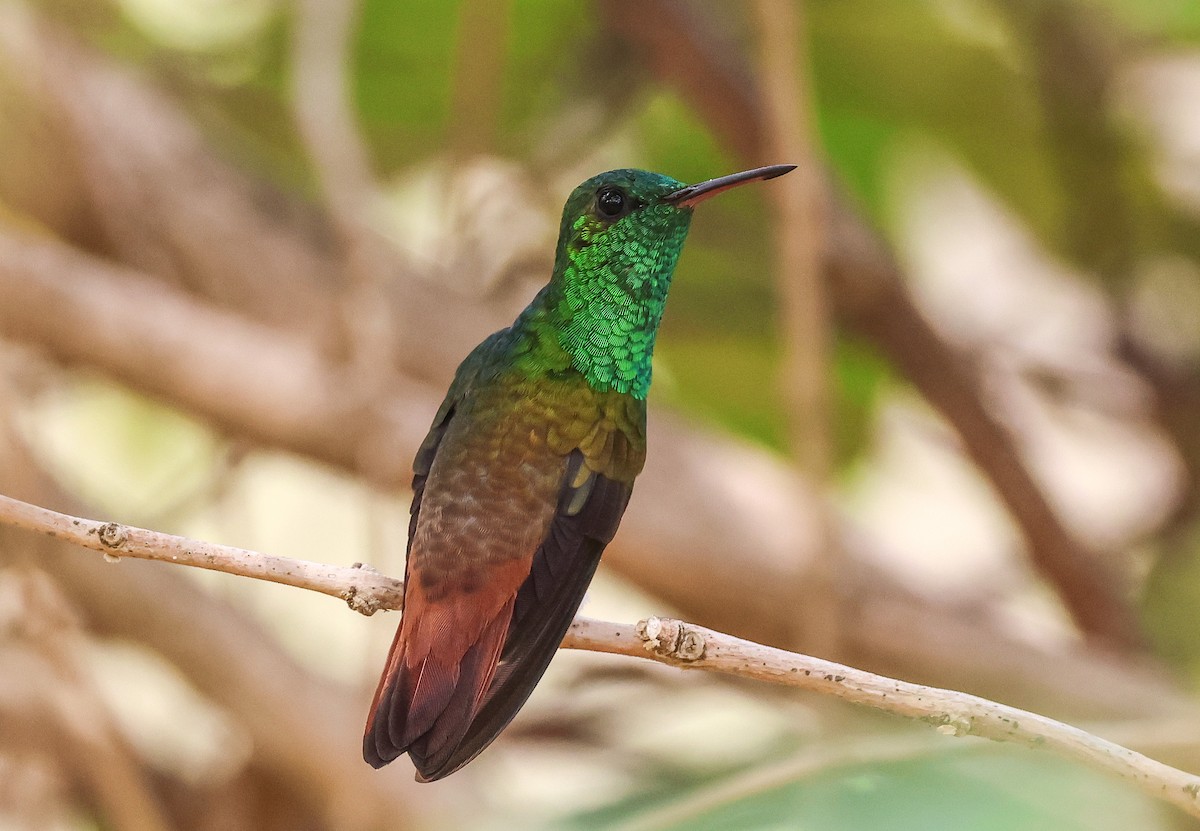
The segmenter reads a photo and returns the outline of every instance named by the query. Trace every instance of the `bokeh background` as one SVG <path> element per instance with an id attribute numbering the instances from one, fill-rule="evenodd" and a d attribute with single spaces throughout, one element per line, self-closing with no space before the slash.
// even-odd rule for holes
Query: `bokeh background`
<path id="1" fill-rule="evenodd" d="M 1192 0 L 824 0 L 742 3 L 677 0 L 113 0 L 0 1 L 0 492 L 52 507 L 296 557 L 402 573 L 409 463 L 458 361 L 483 336 L 508 322 L 548 276 L 561 201 L 579 180 L 610 167 L 644 166 L 690 182 L 773 161 L 801 164 L 790 177 L 723 196 L 698 209 L 656 351 L 649 464 L 583 612 L 626 622 L 656 612 L 911 680 L 964 690 L 1068 720 L 1178 766 L 1200 771 L 1200 54 L 1200 6 Z M 332 599 L 228 576 L 100 556 L 0 529 L 0 829 L 1047 829 L 1184 829 L 1197 825 L 1120 783 L 1040 753 L 963 740 L 831 701 L 620 658 L 563 652 L 519 719 L 479 761 L 443 783 L 416 787 L 405 759 L 377 773 L 359 759 L 361 724 L 397 615 L 357 616 Z"/>

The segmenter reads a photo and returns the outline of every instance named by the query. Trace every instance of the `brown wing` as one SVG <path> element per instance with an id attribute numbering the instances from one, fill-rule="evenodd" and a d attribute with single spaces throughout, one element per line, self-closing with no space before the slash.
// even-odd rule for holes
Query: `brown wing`
<path id="1" fill-rule="evenodd" d="M 518 589 L 528 575 L 534 551 L 550 520 L 565 460 L 514 441 L 523 426 L 520 419 L 476 416 L 485 406 L 470 411 L 468 402 L 447 410 L 443 423 L 436 423 L 415 464 L 414 505 L 406 570 L 405 609 L 368 721 L 363 754 L 372 765 L 382 765 L 411 749 L 415 757 L 453 746 L 465 731 L 493 676 L 506 637 Z"/>
<path id="2" fill-rule="evenodd" d="M 631 489 L 588 470 L 579 451 L 563 457 L 530 437 L 545 431 L 544 410 L 533 406 L 529 418 L 513 412 L 502 423 L 459 425 L 452 405 L 440 416 L 416 460 L 404 615 L 372 705 L 364 741 L 364 758 L 377 768 L 408 751 L 423 780 L 448 776 L 484 749 L 519 710 L 548 665 L 586 590 L 605 544 L 612 538 Z"/>
<path id="3" fill-rule="evenodd" d="M 455 746 L 440 753 L 427 755 L 412 747 L 409 752 L 423 780 L 432 781 L 455 772 L 482 752 L 516 716 L 545 672 L 572 621 L 596 569 L 605 546 L 612 539 L 629 500 L 632 487 L 586 470 L 581 452 L 575 450 L 570 459 L 555 515 L 547 535 L 535 553 L 528 575 L 518 591 L 501 659 L 482 701 Z"/>

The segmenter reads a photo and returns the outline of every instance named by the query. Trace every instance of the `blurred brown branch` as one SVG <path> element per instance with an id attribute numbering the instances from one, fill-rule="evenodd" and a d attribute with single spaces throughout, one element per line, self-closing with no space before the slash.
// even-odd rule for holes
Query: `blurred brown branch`
<path id="1" fill-rule="evenodd" d="M 1070 236 L 1062 242 L 1070 255 L 1096 270 L 1111 286 L 1119 286 L 1120 328 L 1115 353 L 1153 389 L 1158 419 L 1187 469 L 1187 480 L 1178 507 L 1164 529 L 1166 549 L 1175 549 L 1200 511 L 1200 371 L 1194 361 L 1178 361 L 1159 354 L 1135 332 L 1129 317 L 1131 292 L 1123 288 L 1136 282 L 1136 270 L 1148 253 L 1178 252 L 1194 260 L 1199 255 L 1200 223 L 1194 213 L 1171 201 L 1153 170 L 1154 158 L 1138 140 L 1126 121 L 1120 89 L 1130 56 L 1138 54 L 1109 23 L 1104 10 L 1079 3 L 994 0 L 993 4 L 1032 45 L 1031 57 L 1052 140 L 1047 143 L 1068 200 Z"/>
<path id="2" fill-rule="evenodd" d="M 361 223 L 374 187 L 367 149 L 357 129 L 357 122 L 350 96 L 349 57 L 360 9 L 359 0 L 304 0 L 298 4 L 292 63 L 295 68 L 292 89 L 293 106 L 298 130 L 308 151 L 331 213 L 337 222 L 351 225 Z"/>
<path id="3" fill-rule="evenodd" d="M 498 141 L 503 97 L 504 66 L 507 58 L 512 0 L 468 0 L 459 4 L 457 19 L 456 53 L 453 67 L 450 119 L 447 141 L 452 153 L 462 158 L 475 154 L 495 153 Z"/>
<path id="4" fill-rule="evenodd" d="M 387 278 L 395 324 L 395 362 L 405 370 L 386 399 L 367 403 L 348 393 L 343 365 L 327 353 L 343 275 L 329 248 L 328 224 L 249 183 L 241 173 L 215 159 L 183 114 L 157 92 L 88 52 L 39 30 L 32 43 L 0 41 L 0 67 L 17 62 L 23 82 L 39 89 L 28 105 L 51 113 L 64 139 L 35 145 L 61 173 L 53 181 L 71 207 L 33 213 L 77 246 L 0 232 L 0 334 L 35 346 L 68 365 L 92 368 L 194 413 L 228 432 L 356 472 L 373 483 L 395 487 L 408 480 L 408 462 L 436 406 L 436 392 L 417 379 L 444 378 L 482 334 L 511 320 L 514 299 L 454 297 L 393 261 Z M 608 565 L 694 619 L 770 643 L 787 643 L 795 634 L 778 610 L 794 607 L 797 553 L 812 550 L 811 516 L 801 511 L 805 484 L 765 453 L 659 414 L 651 417 L 654 451 L 617 541 L 606 556 Z M 881 559 L 876 543 L 845 527 L 848 611 L 844 658 L 939 684 L 999 693 L 1023 703 L 1108 715 L 1187 710 L 1173 685 L 1152 669 L 1067 645 L 1038 649 L 1006 632 L 989 614 L 916 596 L 867 563 Z M 864 305 L 902 331 L 905 299 L 893 265 L 868 230 L 851 216 L 849 238 L 832 244 L 845 271 L 838 292 L 862 295 L 849 306 Z M 85 253 L 88 248 L 137 265 L 145 252 L 184 246 L 185 280 L 175 270 L 143 272 Z M 861 272 L 862 286 L 847 279 Z"/>
<path id="5" fill-rule="evenodd" d="M 252 741 L 257 779 L 270 781 L 284 802 L 304 811 L 309 821 L 318 818 L 331 830 L 409 828 L 414 813 L 412 783 L 405 777 L 379 776 L 363 768 L 356 743 L 347 744 L 344 737 L 357 733 L 362 715 L 361 701 L 348 690 L 302 669 L 252 617 L 173 570 L 130 561 L 115 569 L 98 558 L 79 557 L 75 547 L 51 538 L 0 527 L 0 561 L 45 569 L 84 620 L 92 635 L 134 641 L 168 660 L 201 693 L 231 714 Z M 74 504 L 40 468 L 17 437 L 0 432 L 0 490 L 40 504 L 53 504 L 78 513 Z"/>
<path id="6" fill-rule="evenodd" d="M 1027 541 L 1030 560 L 1054 588 L 1082 631 L 1112 646 L 1136 651 L 1144 644 L 1138 622 L 1117 578 L 1103 558 L 1070 532 L 1051 504 L 1023 459 L 1014 437 L 985 401 L 979 374 L 972 361 L 939 335 L 920 312 L 908 292 L 903 275 L 882 241 L 831 184 L 827 214 L 831 225 L 825 252 L 832 299 L 842 321 L 874 343 L 945 417 L 962 438 L 965 451 L 990 481 Z M 757 163 L 767 148 L 765 121 L 751 74 L 735 60 L 738 54 L 696 8 L 671 0 L 600 0 L 599 7 L 612 28 L 628 40 L 663 82 L 675 88 L 702 115 L 725 145 L 747 163 Z"/>
<path id="7" fill-rule="evenodd" d="M 1147 192 L 1150 181 L 1149 164 L 1138 164 L 1128 132 L 1120 125 L 1114 109 L 1118 80 L 1118 46 L 1113 28 L 1103 25 L 1104 10 L 1067 0 L 993 0 L 992 4 L 1030 47 L 1033 68 L 1049 139 L 1046 144 L 1067 201 L 1066 238 L 1059 242 L 1074 261 L 1083 263 L 1113 285 L 1127 280 L 1137 258 L 1138 235 L 1145 232 L 1134 219 L 1137 211 L 1131 199 L 1133 187 Z"/>
<path id="8" fill-rule="evenodd" d="M 798 164 L 795 174 L 770 192 L 774 208 L 775 284 L 780 307 L 779 321 L 784 347 L 781 386 L 786 405 L 792 455 L 801 470 L 819 488 L 826 488 L 833 471 L 833 438 L 830 403 L 831 323 L 825 276 L 821 267 L 826 235 L 822 216 L 820 170 L 811 133 L 811 102 L 803 5 L 784 0 L 761 0 L 755 4 L 766 127 L 766 156 Z M 840 541 L 828 509 L 818 503 L 815 533 L 819 542 L 807 568 L 797 575 L 796 596 L 807 598 L 799 612 L 803 640 L 814 653 L 839 657 L 842 623 Z"/>
<path id="9" fill-rule="evenodd" d="M 411 455 L 437 405 L 433 391 L 411 380 L 368 411 L 347 411 L 341 403 L 342 372 L 301 339 L 214 308 L 137 273 L 90 258 L 56 242 L 0 232 L 0 334 L 36 345 L 66 364 L 96 368 L 211 421 L 220 428 L 357 472 L 369 480 L 392 488 L 407 480 Z M 803 486 L 766 455 L 659 416 L 651 419 L 656 447 L 619 535 L 605 561 L 687 613 L 766 641 L 786 642 L 794 633 L 777 611 L 794 603 L 795 552 L 813 543 L 798 507 L 806 503 Z M 1103 659 L 1033 650 L 979 617 L 912 596 L 866 565 L 861 553 L 853 573 L 848 575 L 854 614 L 847 615 L 846 654 L 863 663 L 875 662 L 948 685 L 969 685 L 1055 703 L 1092 701 L 1087 711 L 1116 712 L 1162 706 L 1175 697 L 1152 676 L 1131 667 L 1115 670 Z M 754 475 L 762 490 L 746 495 L 734 483 Z M 851 535 L 847 552 L 867 544 Z M 940 646 L 914 652 L 913 641 Z M 1146 682 L 1157 692 L 1132 692 Z M 1098 672 L 1106 681 L 1080 682 Z M 979 660 L 985 643 L 988 660 Z"/>
<path id="10" fill-rule="evenodd" d="M 1041 749 L 1125 779 L 1157 798 L 1163 799 L 1200 818 L 1200 778 L 1147 758 L 1135 752 L 1058 721 L 964 693 L 900 681 L 828 661 L 758 644 L 677 620 L 652 617 L 633 625 L 577 618 L 563 642 L 563 647 L 652 659 L 675 667 L 703 669 L 820 693 L 928 723 L 947 735 L 979 737 Z M 275 557 L 130 527 L 67 516 L 0 495 L 0 524 L 39 532 L 89 548 L 278 581 L 281 570 L 288 575 L 287 584 L 342 597 L 372 592 L 366 605 L 373 610 L 397 606 L 397 581 L 373 587 L 363 585 L 357 569 L 339 569 Z"/>
<path id="11" fill-rule="evenodd" d="M 381 438 L 399 432 L 404 438 L 424 430 L 429 407 L 437 404 L 432 394 L 424 401 L 415 391 L 385 406 L 361 407 L 343 366 L 324 358 L 312 341 L 211 306 L 133 270 L 104 262 L 55 241 L 13 235 L 0 228 L 0 329 L 9 337 L 39 344 L 62 363 L 87 365 L 109 373 L 136 388 L 174 402 L 223 428 L 271 445 L 284 446 L 329 463 L 363 471 L 371 480 L 394 487 L 407 480 L 407 464 L 374 465 L 365 449 L 379 450 Z M 397 458 L 407 457 L 403 444 L 397 451 Z"/>
<path id="12" fill-rule="evenodd" d="M 803 6 L 790 0 L 760 0 L 754 5 L 761 51 L 764 137 L 763 157 L 796 163 L 797 171 L 768 192 L 774 204 L 774 231 L 780 324 L 785 345 L 783 387 L 788 404 L 792 451 L 803 471 L 819 483 L 824 483 L 832 471 L 832 436 L 829 389 L 831 329 L 823 263 L 827 235 L 824 227 L 821 168 L 811 134 L 811 102 Z"/>
<path id="13" fill-rule="evenodd" d="M 0 733 L 21 737 L 12 744 L 51 750 L 56 759 L 68 760 L 67 770 L 98 807 L 106 822 L 119 831 L 166 831 L 172 827 L 150 785 L 149 775 L 119 732 L 84 664 L 83 637 L 66 601 L 43 572 L 33 571 L 21 574 L 7 573 L 4 587 L 10 603 L 15 597 L 19 608 L 9 610 L 19 621 L 18 647 L 0 650 L 0 676 L 5 680 L 0 689 Z"/>
<path id="14" fill-rule="evenodd" d="M 297 127 L 323 192 L 336 238 L 337 261 L 345 276 L 346 285 L 336 306 L 338 330 L 334 351 L 346 354 L 355 371 L 348 377 L 353 386 L 346 391 L 365 404 L 375 399 L 390 382 L 394 323 L 387 296 L 388 257 L 371 226 L 379 197 L 366 146 L 358 129 L 351 96 L 350 57 L 360 11 L 359 0 L 305 0 L 297 5 L 296 36 L 293 43 L 293 106 Z"/>
<path id="15" fill-rule="evenodd" d="M 469 234 L 420 261 L 381 238 L 383 190 L 375 191 L 359 119 L 388 177 L 388 223 L 416 208 L 423 244 L 474 216 L 483 228 L 514 197 L 536 214 L 588 148 L 665 150 L 641 119 L 676 114 L 680 98 L 703 132 L 749 163 L 778 160 L 792 131 L 764 101 L 798 100 L 775 73 L 745 61 L 758 37 L 776 35 L 775 69 L 803 35 L 785 19 L 793 6 L 762 1 L 757 22 L 740 6 L 596 0 L 610 27 L 568 32 L 544 92 L 584 88 L 564 105 L 542 95 L 533 130 L 528 125 L 528 20 L 507 2 L 463 5 L 446 89 L 416 106 L 449 98 L 446 147 L 402 146 L 411 122 L 393 67 L 381 72 L 379 8 L 356 0 L 305 1 L 285 8 L 235 68 L 271 85 L 232 83 L 228 55 L 109 37 L 55 11 L 72 4 L 0 4 L 0 257 L 0 490 L 74 513 L 86 513 L 49 480 L 60 395 L 87 394 L 95 371 L 200 419 L 251 457 L 241 486 L 271 453 L 296 453 L 379 488 L 402 489 L 411 456 L 454 363 L 488 331 L 507 322 L 546 263 L 500 256 Z M 1157 638 L 1167 627 L 1152 605 L 1173 576 L 1164 563 L 1194 558 L 1200 455 L 1196 361 L 1158 352 L 1142 318 L 1122 320 L 1121 344 L 1089 344 L 1089 354 L 1124 358 L 1127 385 L 1153 384 L 1166 436 L 1126 412 L 1110 414 L 1113 427 L 1152 440 L 1156 461 L 1174 477 L 1180 452 L 1191 474 L 1177 515 L 1162 522 L 1150 500 L 1175 496 L 1174 483 L 1128 502 L 1146 505 L 1144 539 L 1105 546 L 1096 530 L 1067 522 L 1088 491 L 1060 486 L 1075 464 L 1036 478 L 1046 432 L 990 392 L 1000 348 L 972 355 L 920 308 L 903 267 L 858 209 L 817 171 L 796 196 L 823 216 L 817 243 L 784 233 L 789 258 L 826 271 L 822 314 L 887 356 L 893 371 L 871 369 L 871 382 L 903 375 L 947 420 L 1021 533 L 1029 557 L 1087 639 L 1045 625 L 1046 597 L 1006 555 L 1000 580 L 973 583 L 966 602 L 892 563 L 886 541 L 813 504 L 811 483 L 768 454 L 666 415 L 653 417 L 651 465 L 605 567 L 652 593 L 677 615 L 752 638 L 924 682 L 968 690 L 1070 720 L 1139 716 L 1182 725 L 1165 749 L 1149 751 L 1143 738 L 1122 742 L 1183 768 L 1200 770 L 1197 705 L 1140 650 L 1130 588 L 1136 583 L 1149 600 L 1143 616 L 1163 660 L 1188 665 Z M 900 25 L 862 31 L 822 5 L 817 16 L 820 69 L 836 66 L 823 111 L 833 131 L 911 124 L 969 169 L 1051 256 L 1087 268 L 1081 279 L 1054 274 L 1056 286 L 1103 276 L 1102 317 L 1140 300 L 1152 258 L 1184 251 L 1194 267 L 1200 236 L 1156 160 L 1144 112 L 1161 87 L 1141 75 L 1167 57 L 1162 43 L 1120 41 L 1132 27 L 1076 0 L 993 0 L 1003 37 L 992 44 L 972 34 L 971 60 L 953 60 L 965 77 L 1001 58 L 1001 83 L 1035 127 L 1018 154 L 989 131 L 989 151 L 904 100 L 862 103 L 856 96 L 905 89 L 904 60 L 895 76 L 855 77 L 912 36 Z M 328 683 L 289 659 L 266 628 L 169 569 L 130 561 L 116 568 L 71 552 L 57 540 L 0 529 L 0 563 L 43 562 L 101 651 L 105 637 L 134 640 L 179 669 L 239 729 L 247 758 L 235 781 L 197 787 L 135 757 L 168 815 L 182 829 L 392 826 L 428 809 L 391 776 L 363 771 L 353 746 L 362 691 Z M 70 760 L 70 735 L 45 718 L 46 750 L 26 753 L 21 712 L 0 707 L 0 780 L 7 759 L 35 756 L 71 780 L 58 798 L 107 812 Z M 454 148 L 504 147 L 553 165 L 507 163 L 507 200 L 461 187 L 485 179 Z M 1088 380 L 1068 389 L 1046 383 L 1024 399 L 1059 415 L 1090 415 L 1104 381 Z M 190 824 L 198 799 L 213 805 L 256 800 L 275 823 Z M 835 652 L 812 626 L 796 632 L 797 608 L 821 622 L 836 599 L 843 629 Z M 968 86 L 916 80 L 947 120 Z M 285 188 L 311 175 L 318 207 L 255 178 L 265 159 Z M 1010 159 L 1037 171 L 1035 194 L 998 184 Z M 40 19 L 53 15 L 123 61 L 123 69 Z M 547 736 L 577 741 L 592 729 L 559 712 Z M 1169 623 L 1186 642 L 1191 603 L 1177 595 Z M 4 428 L 48 456 L 6 455 Z M 839 543 L 835 599 L 820 570 Z M 794 203 L 779 213 L 781 229 L 804 226 Z M 864 35 L 884 48 L 834 54 Z M 37 380 L 7 397 L 4 374 Z M 513 144 L 517 136 L 557 148 L 535 154 Z M 623 674 L 650 674 L 657 667 L 617 661 Z M 428 154 L 450 160 L 448 187 Z M 77 450 L 64 477 L 93 462 Z M 353 31 L 360 8 L 369 8 L 369 29 Z M 436 180 L 437 198 L 407 201 Z M 499 283 L 485 263 L 510 262 Z M 857 175 L 863 159 L 836 150 Z M 1036 591 L 1036 631 L 1024 616 Z M 482 129 L 462 133 L 474 109 Z M 1039 306 L 1029 322 L 1051 322 Z M 161 528 L 152 517 L 120 517 Z M 467 287 L 457 277 L 487 273 Z"/>

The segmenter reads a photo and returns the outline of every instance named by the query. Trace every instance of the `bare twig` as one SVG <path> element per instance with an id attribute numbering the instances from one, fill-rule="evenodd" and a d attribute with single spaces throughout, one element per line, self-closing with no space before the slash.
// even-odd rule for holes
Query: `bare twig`
<path id="1" fill-rule="evenodd" d="M 304 588 L 343 599 L 356 611 L 368 616 L 381 609 L 400 609 L 403 596 L 402 583 L 365 567 L 343 567 L 269 555 L 120 524 L 74 517 L 0 495 L 0 523 L 37 532 L 103 553 L 112 562 L 124 557 L 165 561 Z"/>
<path id="2" fill-rule="evenodd" d="M 928 723 L 947 736 L 975 736 L 1047 751 L 1125 779 L 1152 796 L 1166 801 L 1200 818 L 1200 777 L 1171 767 L 1062 722 L 965 693 L 904 682 L 827 661 L 757 644 L 673 619 L 649 618 L 634 626 L 589 620 L 577 621 L 565 646 L 656 660 L 676 667 L 704 669 L 816 692 Z"/>
<path id="3" fill-rule="evenodd" d="M 964 693 L 900 681 L 828 661 L 770 647 L 672 619 L 652 617 L 633 625 L 581 618 L 576 619 L 563 643 L 563 647 L 645 658 L 676 667 L 703 669 L 819 693 L 935 725 L 939 733 L 956 736 L 976 736 L 1045 750 L 1130 781 L 1149 794 L 1200 818 L 1200 778 L 1166 765 L 1062 722 Z M 249 576 L 274 572 L 282 565 L 290 574 L 287 584 L 328 593 L 337 571 L 316 575 L 311 564 L 297 562 L 289 568 L 284 559 L 118 525 L 68 516 L 5 497 L 0 498 L 0 524 L 51 534 L 90 548 L 126 553 L 135 549 L 143 558 L 199 565 Z M 375 609 L 395 605 L 394 582 L 373 603 Z M 180 560 L 180 548 L 208 552 L 202 560 Z M 342 591 L 359 593 L 358 583 L 346 583 Z M 253 559 L 269 560 L 271 565 L 254 565 Z"/>

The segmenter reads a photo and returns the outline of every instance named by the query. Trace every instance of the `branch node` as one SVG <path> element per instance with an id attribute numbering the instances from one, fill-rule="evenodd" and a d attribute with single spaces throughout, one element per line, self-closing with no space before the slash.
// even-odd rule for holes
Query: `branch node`
<path id="1" fill-rule="evenodd" d="M 100 526 L 96 532 L 98 541 L 107 548 L 117 550 L 122 549 L 128 540 L 128 531 L 123 525 L 113 522 L 108 522 Z M 119 557 L 105 553 L 105 560 L 111 562 L 119 561 Z"/>
<path id="2" fill-rule="evenodd" d="M 339 595 L 347 604 L 351 610 L 368 617 L 379 611 L 382 607 L 378 598 L 370 594 L 359 593 L 358 588 L 351 586 Z M 364 566 L 372 571 L 369 566 Z"/>
<path id="3" fill-rule="evenodd" d="M 637 624 L 636 631 L 643 640 L 644 648 L 658 656 L 678 662 L 689 663 L 701 660 L 705 656 L 706 640 L 702 633 L 678 620 L 652 617 L 641 621 Z"/>

